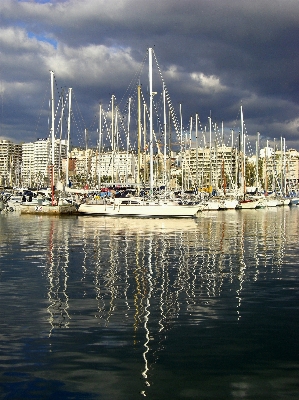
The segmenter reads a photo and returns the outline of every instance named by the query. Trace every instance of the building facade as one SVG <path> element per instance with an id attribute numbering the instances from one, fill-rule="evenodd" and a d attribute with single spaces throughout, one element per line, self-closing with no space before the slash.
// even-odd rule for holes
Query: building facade
<path id="1" fill-rule="evenodd" d="M 223 145 L 219 147 L 192 148 L 180 155 L 180 159 L 182 178 L 185 188 L 198 187 L 207 187 L 220 188 L 224 186 L 234 188 L 238 184 L 239 176 L 239 156 L 236 148 L 228 147 Z"/>
<path id="2" fill-rule="evenodd" d="M 0 140 L 0 182 L 1 186 L 15 186 L 20 184 L 21 178 L 21 167 L 22 153 L 22 149 L 21 145 L 14 143 L 8 140 Z"/>
<path id="3" fill-rule="evenodd" d="M 21 176 L 23 187 L 44 187 L 50 185 L 50 177 L 51 173 L 49 167 L 52 163 L 52 142 L 48 139 L 38 139 L 37 141 L 29 143 L 24 143 L 22 146 L 22 172 Z M 54 147 L 54 166 L 55 180 L 63 180 L 63 161 L 66 157 L 66 141 L 58 139 L 56 139 Z"/>
<path id="4" fill-rule="evenodd" d="M 241 180 L 243 156 L 235 147 L 222 146 L 191 148 L 164 161 L 163 154 L 159 153 L 154 156 L 154 184 L 158 186 L 162 185 L 167 181 L 170 188 L 178 188 L 183 184 L 184 189 L 199 188 L 208 188 L 219 189 L 224 187 L 233 189 L 239 187 Z M 139 181 L 137 176 L 138 172 L 137 154 L 125 151 L 110 151 L 99 154 L 97 149 L 86 149 L 74 148 L 70 153 L 68 161 L 68 176 L 75 186 L 80 187 L 87 185 L 91 188 L 97 188 L 99 183 L 132 184 L 139 182 L 148 185 L 149 171 L 149 155 L 144 152 L 141 156 L 139 165 L 140 173 Z M 50 139 L 39 139 L 35 142 L 16 144 L 8 140 L 0 140 L 0 186 L 42 187 L 49 186 L 51 181 L 50 166 L 52 162 L 52 145 Z M 260 150 L 258 162 L 258 176 L 256 176 L 256 156 L 246 157 L 246 170 L 251 169 L 255 179 L 253 184 L 268 191 L 280 191 L 287 192 L 299 189 L 299 152 L 294 149 L 279 151 L 269 147 Z M 54 162 L 55 182 L 59 181 L 65 183 L 67 160 L 67 141 L 56 139 L 54 147 Z"/>

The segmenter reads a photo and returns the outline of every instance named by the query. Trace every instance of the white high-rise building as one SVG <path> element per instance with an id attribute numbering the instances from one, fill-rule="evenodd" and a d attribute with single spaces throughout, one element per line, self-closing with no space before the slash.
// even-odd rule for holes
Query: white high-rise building
<path id="1" fill-rule="evenodd" d="M 7 186 L 14 186 L 19 185 L 20 175 L 20 171 L 22 150 L 21 145 L 14 143 L 8 140 L 0 140 L 0 185 Z"/>
<path id="2" fill-rule="evenodd" d="M 30 142 L 28 143 L 23 143 L 22 146 L 22 165 L 21 169 L 22 183 L 24 187 L 31 187 L 32 185 L 33 178 L 34 154 L 34 143 Z"/>
<path id="3" fill-rule="evenodd" d="M 51 152 L 52 148 L 51 141 L 48 139 L 39 139 L 32 143 L 26 143 L 22 145 L 22 178 L 23 186 L 35 187 L 35 186 L 39 187 L 48 186 L 50 183 L 50 171 L 49 167 L 52 162 Z M 62 159 L 66 158 L 66 141 L 57 139 L 55 141 L 55 163 L 54 168 L 56 179 L 62 179 Z"/>

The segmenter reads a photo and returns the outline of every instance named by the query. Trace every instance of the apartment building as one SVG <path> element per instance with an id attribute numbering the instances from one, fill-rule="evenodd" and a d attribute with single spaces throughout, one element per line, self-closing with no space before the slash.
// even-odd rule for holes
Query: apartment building
<path id="1" fill-rule="evenodd" d="M 125 152 L 105 152 L 100 155 L 100 157 L 97 149 L 87 149 L 74 148 L 70 154 L 70 158 L 75 161 L 75 165 L 74 174 L 78 179 L 83 180 L 87 183 L 93 183 L 95 186 L 99 181 L 102 181 L 108 177 L 115 183 L 131 183 L 135 182 L 136 170 L 136 155 Z"/>
<path id="2" fill-rule="evenodd" d="M 233 188 L 239 178 L 238 175 L 238 168 L 239 158 L 237 149 L 223 145 L 218 147 L 208 147 L 195 149 L 195 148 L 188 149 L 185 153 L 180 155 L 181 162 L 182 178 L 184 182 L 184 187 L 206 187 L 211 186 L 215 188 L 223 186 L 223 182 L 225 179 L 225 185 Z"/>
<path id="3" fill-rule="evenodd" d="M 272 158 L 272 164 L 275 165 L 275 172 L 277 176 L 289 189 L 290 190 L 295 189 L 297 190 L 299 186 L 299 152 L 294 149 L 290 149 L 284 152 L 280 151 L 276 151 L 274 156 Z"/>
<path id="4" fill-rule="evenodd" d="M 0 140 L 0 182 L 1 186 L 12 186 L 20 184 L 21 174 L 21 166 L 22 148 L 20 144 L 15 144 L 8 140 Z"/>
<path id="5" fill-rule="evenodd" d="M 33 187 L 39 187 L 48 186 L 50 182 L 50 172 L 49 167 L 52 163 L 52 146 L 51 141 L 48 139 L 39 139 L 34 142 L 22 144 L 22 174 L 21 174 L 23 186 Z M 54 148 L 54 168 L 56 180 L 60 180 L 63 179 L 63 165 L 62 160 L 66 158 L 66 141 L 58 139 L 56 138 Z"/>
<path id="6" fill-rule="evenodd" d="M 270 147 L 266 147 L 260 150 L 258 163 L 259 175 L 259 184 L 267 191 L 273 191 L 271 190 L 280 191 L 282 188 L 283 192 L 299 188 L 299 152 L 293 148 L 286 151 L 277 150 Z M 256 165 L 256 154 L 248 159 L 252 164 Z"/>
<path id="7" fill-rule="evenodd" d="M 181 177 L 184 188 L 199 187 L 209 187 L 218 188 L 224 185 L 232 188 L 239 184 L 241 171 L 240 166 L 240 156 L 236 148 L 221 145 L 212 147 L 191 148 L 176 156 L 176 163 L 174 156 L 166 162 L 166 172 L 162 154 L 156 154 L 154 163 L 155 184 L 162 184 L 166 175 L 173 188 L 179 186 Z M 16 144 L 8 140 L 0 140 L 0 185 L 5 186 L 41 187 L 50 185 L 50 175 L 49 166 L 52 162 L 52 147 L 50 139 L 39 139 L 35 142 Z M 97 149 L 85 149 L 75 148 L 70 152 L 69 163 L 69 178 L 75 183 L 82 184 L 86 183 L 95 188 L 99 181 L 104 182 L 108 180 L 114 183 L 137 183 L 137 155 L 133 153 L 121 152 L 103 152 L 100 156 Z M 284 185 L 291 189 L 299 189 L 299 152 L 293 148 L 283 152 L 269 148 L 260 150 L 259 165 L 259 173 L 260 183 L 263 187 L 267 186 L 268 190 Z M 66 141 L 55 139 L 55 181 L 65 181 L 66 169 Z M 149 165 L 148 158 L 143 154 L 140 161 L 142 181 L 148 182 Z M 256 163 L 254 157 L 246 159 L 246 162 Z"/>

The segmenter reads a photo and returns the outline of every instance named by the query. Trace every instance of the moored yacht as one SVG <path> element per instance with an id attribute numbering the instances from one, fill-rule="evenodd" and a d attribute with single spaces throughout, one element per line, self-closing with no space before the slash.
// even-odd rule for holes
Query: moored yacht
<path id="1" fill-rule="evenodd" d="M 261 203 L 260 199 L 246 198 L 244 199 L 239 201 L 237 208 L 242 209 L 254 209 L 258 207 L 259 207 L 260 203 Z"/>
<path id="2" fill-rule="evenodd" d="M 118 216 L 154 217 L 173 217 L 178 218 L 191 217 L 195 217 L 200 209 L 200 205 L 191 205 L 187 204 L 180 205 L 173 201 L 151 201 L 136 197 L 129 197 L 125 198 L 117 198 L 112 201 L 101 200 L 98 202 L 89 202 L 80 204 L 78 210 L 79 214 L 95 215 Z"/>
<path id="3" fill-rule="evenodd" d="M 225 210 L 234 209 L 238 206 L 239 202 L 236 198 L 232 197 L 226 197 L 220 200 L 220 205 L 219 209 L 221 210 Z"/>

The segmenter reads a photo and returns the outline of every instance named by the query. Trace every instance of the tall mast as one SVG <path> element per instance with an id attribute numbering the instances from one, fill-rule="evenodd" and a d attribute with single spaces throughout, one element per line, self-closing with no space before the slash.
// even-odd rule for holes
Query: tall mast
<path id="1" fill-rule="evenodd" d="M 69 162 L 70 144 L 70 134 L 71 116 L 71 110 L 72 92 L 72 88 L 69 88 L 69 96 L 68 94 L 69 99 L 69 103 L 68 118 L 67 138 L 67 153 L 66 172 L 66 183 L 68 186 L 69 180 Z"/>
<path id="2" fill-rule="evenodd" d="M 191 115 L 190 120 L 190 124 L 189 141 L 189 157 L 188 174 L 188 181 L 187 186 L 188 184 L 188 191 L 190 188 L 190 181 L 192 182 L 191 165 L 191 154 L 192 140 L 192 136 L 193 120 Z"/>
<path id="3" fill-rule="evenodd" d="M 98 187 L 100 191 L 101 185 L 101 154 L 102 136 L 102 106 L 100 103 L 99 110 L 99 140 L 98 144 L 99 160 L 98 178 Z"/>
<path id="4" fill-rule="evenodd" d="M 52 206 L 54 205 L 55 201 L 54 194 L 55 196 L 54 189 L 54 173 L 55 153 L 55 142 L 54 121 L 54 72 L 50 70 L 51 80 L 51 112 L 52 116 L 51 123 L 51 144 L 52 160 L 52 164 L 50 169 L 51 173 L 51 202 Z"/>
<path id="5" fill-rule="evenodd" d="M 153 165 L 153 108 L 153 100 L 152 79 L 152 48 L 149 48 L 149 84 L 150 104 L 150 155 L 150 195 L 153 195 L 153 185 L 154 181 L 153 180 L 154 176 Z"/>
<path id="6" fill-rule="evenodd" d="M 283 181 L 283 139 L 281 135 L 280 142 L 280 153 L 281 151 L 280 160 L 280 186 L 281 186 L 280 190 L 282 195 L 285 196 Z"/>
<path id="7" fill-rule="evenodd" d="M 268 152 L 269 142 L 267 139 L 266 143 L 266 147 L 265 162 L 265 191 L 267 194 L 268 190 Z"/>
<path id="8" fill-rule="evenodd" d="M 111 108 L 112 112 L 111 117 L 111 132 L 112 150 L 112 184 L 114 181 L 114 159 L 115 143 L 114 126 L 114 95 L 112 95 L 112 99 L 111 101 L 112 103 Z"/>
<path id="9" fill-rule="evenodd" d="M 198 188 L 199 181 L 198 178 L 198 114 L 196 114 L 195 128 L 196 140 L 196 191 Z"/>
<path id="10" fill-rule="evenodd" d="M 130 117 L 131 109 L 131 97 L 129 97 L 128 106 L 128 115 L 127 138 L 127 142 L 126 167 L 126 185 L 128 182 L 128 176 L 129 158 L 129 152 L 130 134 L 130 121 L 131 115 Z"/>
<path id="11" fill-rule="evenodd" d="M 246 190 L 246 180 L 245 175 L 246 177 L 245 164 L 245 147 L 246 149 L 245 142 L 244 126 L 243 117 L 243 109 L 241 104 L 241 146 L 243 154 L 242 161 L 242 184 L 243 194 L 245 194 Z"/>
<path id="12" fill-rule="evenodd" d="M 58 181 L 62 180 L 61 179 L 61 162 L 62 156 L 61 158 L 62 143 L 63 125 L 64 107 L 65 107 L 64 100 L 64 92 L 62 89 L 61 102 L 61 112 L 60 125 L 60 129 L 59 146 L 59 150 L 58 169 Z"/>
<path id="13" fill-rule="evenodd" d="M 166 111 L 166 103 L 165 94 L 166 96 L 165 89 L 165 84 L 163 84 L 163 94 L 164 120 L 164 181 L 165 189 L 166 191 L 167 177 L 167 158 L 166 160 L 167 154 L 167 130 Z"/>
<path id="14" fill-rule="evenodd" d="M 272 177 L 273 175 L 272 182 L 272 191 L 275 191 L 276 189 L 276 145 L 275 143 L 276 141 L 274 137 L 274 148 L 272 160 Z"/>
<path id="15" fill-rule="evenodd" d="M 143 129 L 144 137 L 143 142 L 144 140 L 144 185 L 146 184 L 147 180 L 147 146 L 146 129 L 146 104 L 144 104 L 143 107 Z"/>
<path id="16" fill-rule="evenodd" d="M 210 154 L 209 153 L 210 164 L 210 173 L 209 182 L 210 188 L 211 190 L 212 182 L 212 153 L 211 155 L 212 147 L 212 138 L 211 140 L 212 132 L 212 126 L 211 113 L 210 111 L 209 124 L 209 148 Z"/>
<path id="17" fill-rule="evenodd" d="M 85 162 L 86 166 L 85 164 L 86 172 L 86 185 L 88 181 L 88 174 L 89 176 L 88 171 L 88 139 L 87 130 L 86 127 L 84 131 L 85 133 Z"/>
<path id="18" fill-rule="evenodd" d="M 181 156 L 181 191 L 183 194 L 184 190 L 184 163 L 183 146 L 183 133 L 182 116 L 182 106 L 180 103 L 180 132 Z"/>
<path id="19" fill-rule="evenodd" d="M 261 133 L 257 132 L 256 150 L 256 187 L 260 186 L 259 185 L 259 138 L 260 134 Z"/>
<path id="20" fill-rule="evenodd" d="M 137 148 L 138 153 L 137 157 L 137 179 L 136 179 L 138 194 L 140 191 L 140 169 L 141 159 L 140 161 L 141 153 L 141 100 L 140 102 L 141 96 L 141 88 L 140 83 L 137 88 L 138 100 L 138 133 L 137 144 L 138 150 Z"/>
<path id="21" fill-rule="evenodd" d="M 283 138 L 283 170 L 284 186 L 284 194 L 286 197 L 287 193 L 286 178 L 286 153 L 285 138 Z"/>
<path id="22" fill-rule="evenodd" d="M 54 170 L 55 156 L 55 141 L 54 122 L 54 80 L 54 72 L 52 71 L 50 71 L 51 77 L 51 135 L 52 153 L 52 166 Z"/>

